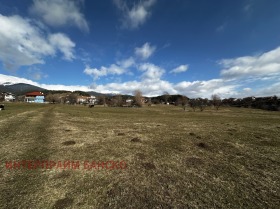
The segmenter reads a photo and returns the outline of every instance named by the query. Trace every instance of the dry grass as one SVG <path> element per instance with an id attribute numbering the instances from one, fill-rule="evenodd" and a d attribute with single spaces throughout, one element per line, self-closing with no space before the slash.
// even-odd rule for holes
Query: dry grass
<path id="1" fill-rule="evenodd" d="M 185 112 L 181 109 L 176 107 L 110 108 L 99 107 L 89 108 L 81 106 L 14 104 L 6 104 L 6 110 L 0 112 L 0 159 L 1 163 L 0 172 L 0 208 L 279 208 L 280 180 L 280 113 L 248 109 L 223 108 L 217 112 L 210 109 L 203 112 Z M 34 170 L 22 169 L 5 169 L 5 161 L 14 161 L 27 160 L 48 160 L 59 161 L 72 160 L 81 162 L 80 169 L 38 169 Z M 110 170 L 102 169 L 83 169 L 82 162 L 87 161 L 105 162 L 110 161 L 123 161 L 127 162 L 127 168 Z"/>

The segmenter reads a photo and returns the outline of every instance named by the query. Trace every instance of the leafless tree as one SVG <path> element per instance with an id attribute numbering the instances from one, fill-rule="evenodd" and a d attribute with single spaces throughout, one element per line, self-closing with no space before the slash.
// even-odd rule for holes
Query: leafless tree
<path id="1" fill-rule="evenodd" d="M 184 110 L 185 111 L 188 105 L 188 98 L 185 96 L 182 96 L 178 97 L 178 98 L 175 103 L 176 106 L 182 106 L 182 107 Z"/>
<path id="2" fill-rule="evenodd" d="M 216 95 L 218 94 L 213 94 L 211 97 L 213 106 L 214 106 L 216 110 L 218 110 L 222 104 L 222 100 L 221 100 L 220 96 Z"/>
<path id="3" fill-rule="evenodd" d="M 60 101 L 60 95 L 58 94 L 48 94 L 45 99 L 47 101 L 50 103 L 54 103 L 52 104 L 56 103 L 59 103 Z"/>
<path id="4" fill-rule="evenodd" d="M 193 110 L 195 112 L 198 105 L 197 100 L 195 99 L 190 99 L 189 101 L 189 105 Z"/>
<path id="5" fill-rule="evenodd" d="M 117 95 L 112 98 L 112 105 L 116 107 L 121 107 L 123 104 L 123 99 L 121 94 L 119 94 Z"/>
<path id="6" fill-rule="evenodd" d="M 185 111 L 188 104 L 188 98 L 186 96 L 182 96 L 181 103 L 184 110 Z"/>
<path id="7" fill-rule="evenodd" d="M 102 95 L 98 97 L 99 104 L 102 105 L 106 106 L 106 99 L 104 95 Z"/>
<path id="8" fill-rule="evenodd" d="M 206 108 L 208 100 L 207 99 L 197 98 L 196 101 L 197 105 L 201 112 L 204 111 L 205 107 Z"/>
<path id="9" fill-rule="evenodd" d="M 1 93 L 0 91 L 0 102 L 4 101 L 5 97 L 4 93 Z"/>
<path id="10" fill-rule="evenodd" d="M 142 97 L 142 92 L 139 90 L 135 90 L 134 93 L 134 97 L 135 105 L 139 106 L 137 107 L 142 107 L 143 104 L 142 103 L 143 95 Z"/>
<path id="11" fill-rule="evenodd" d="M 59 94 L 59 101 L 61 104 L 65 104 L 68 100 L 68 96 L 70 96 L 66 94 L 68 93 L 61 93 L 63 94 Z"/>
<path id="12" fill-rule="evenodd" d="M 71 93 L 71 94 L 67 96 L 67 100 L 68 100 L 70 104 L 76 104 L 77 102 L 78 94 L 76 93 Z"/>
<path id="13" fill-rule="evenodd" d="M 163 95 L 164 101 L 166 105 L 168 102 L 168 100 L 170 96 L 168 92 L 166 90 Z"/>
<path id="14" fill-rule="evenodd" d="M 152 106 L 152 103 L 151 98 L 148 98 L 148 106 Z"/>
<path id="15" fill-rule="evenodd" d="M 24 102 L 25 98 L 25 96 L 23 95 L 18 96 L 16 97 L 16 101 L 20 102 Z"/>

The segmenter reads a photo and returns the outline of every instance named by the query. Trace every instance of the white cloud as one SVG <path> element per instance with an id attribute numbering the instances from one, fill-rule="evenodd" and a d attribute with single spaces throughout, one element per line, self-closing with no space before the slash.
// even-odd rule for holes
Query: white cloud
<path id="1" fill-rule="evenodd" d="M 80 5 L 81 1 L 67 0 L 33 0 L 33 4 L 34 3 L 30 9 L 30 12 L 35 15 L 41 17 L 45 23 L 51 26 L 55 26 L 55 27 L 72 25 L 76 26 L 80 29 L 87 32 L 89 31 L 89 27 L 88 24 L 80 10 L 79 3 Z"/>
<path id="2" fill-rule="evenodd" d="M 253 89 L 246 87 L 248 88 L 243 88 L 243 92 L 244 91 L 248 92 L 252 90 Z"/>
<path id="3" fill-rule="evenodd" d="M 253 95 L 258 96 L 271 96 L 275 95 L 280 96 L 280 82 L 278 82 L 267 86 L 264 88 L 258 89 L 256 92 L 255 90 L 255 94 Z"/>
<path id="4" fill-rule="evenodd" d="M 170 71 L 170 73 L 176 73 L 174 74 L 179 73 L 186 72 L 188 70 L 189 66 L 187 65 L 181 65 L 176 68 Z"/>
<path id="5" fill-rule="evenodd" d="M 155 46 L 151 46 L 149 43 L 145 43 L 143 46 L 138 48 L 139 47 L 135 48 L 135 54 L 143 60 L 146 60 L 147 59 L 155 52 L 156 48 Z"/>
<path id="6" fill-rule="evenodd" d="M 127 68 L 131 67 L 135 65 L 135 61 L 133 57 L 130 57 L 130 58 L 123 60 L 117 62 L 117 64 L 123 68 Z"/>
<path id="7" fill-rule="evenodd" d="M 140 89 L 145 96 L 157 96 L 163 94 L 163 92 L 167 91 L 171 93 L 171 94 L 175 94 L 178 93 L 175 89 L 174 91 L 172 84 L 167 81 L 163 81 L 161 80 L 157 82 L 153 82 L 149 81 L 145 80 L 147 81 L 131 81 L 120 83 L 111 83 L 103 85 L 96 85 L 94 91 L 106 93 L 114 93 L 129 94 L 131 95 L 136 90 Z"/>
<path id="8" fill-rule="evenodd" d="M 117 60 L 117 64 L 112 64 L 108 67 L 106 67 L 102 66 L 100 69 L 96 68 L 91 68 L 88 66 L 85 67 L 84 73 L 93 77 L 95 81 L 101 77 L 104 77 L 110 75 L 121 75 L 125 73 L 129 73 L 128 67 L 129 68 L 136 65 L 135 61 L 133 57 L 128 57 L 130 58 L 118 61 Z"/>
<path id="9" fill-rule="evenodd" d="M 239 86 L 226 83 L 224 80 L 220 79 L 211 79 L 213 80 L 203 81 L 196 81 L 190 82 L 184 81 L 177 84 L 174 87 L 177 91 L 182 93 L 190 97 L 205 97 L 210 98 L 212 94 L 217 94 L 222 95 L 225 97 L 234 96 L 232 95 L 237 95 L 236 88 Z"/>
<path id="10" fill-rule="evenodd" d="M 280 76 L 280 47 L 256 56 L 246 56 L 233 59 L 225 59 L 220 61 L 219 64 L 224 68 L 221 72 L 221 76 L 227 79 L 237 79 L 249 77 L 255 77 L 255 78 L 259 77 L 276 76 Z"/>
<path id="11" fill-rule="evenodd" d="M 43 73 L 40 69 L 35 66 L 33 67 L 31 67 L 27 69 L 27 77 L 31 78 L 29 79 L 37 80 L 41 80 L 43 78 L 47 78 L 48 76 L 48 75 Z"/>
<path id="12" fill-rule="evenodd" d="M 71 60 L 75 58 L 73 54 L 73 48 L 75 47 L 75 43 L 74 43 L 65 35 L 61 33 L 56 33 L 58 34 L 52 34 L 49 36 L 49 40 L 51 45 L 56 47 L 57 49 L 57 50 L 61 51 L 64 55 L 64 59 L 69 60 Z"/>
<path id="13" fill-rule="evenodd" d="M 150 81 L 156 81 L 160 80 L 162 76 L 165 72 L 165 70 L 153 64 L 149 63 L 143 63 L 145 64 L 140 64 L 139 69 L 141 71 L 143 71 L 143 73 L 141 77 L 143 80 Z"/>
<path id="14" fill-rule="evenodd" d="M 66 59 L 70 60 L 74 58 L 73 51 L 75 44 L 65 35 L 60 33 L 56 34 L 49 34 L 47 37 L 45 34 L 46 32 L 38 25 L 29 19 L 25 19 L 17 15 L 8 17 L 0 14 L 0 59 L 3 63 L 5 68 L 9 70 L 15 70 L 21 66 L 29 66 L 35 64 L 43 64 L 45 56 L 55 56 L 57 51 L 61 51 L 65 58 Z"/>
<path id="15" fill-rule="evenodd" d="M 139 26 L 144 24 L 146 21 L 151 15 L 151 8 L 156 2 L 156 0 L 147 0 L 141 1 L 137 4 L 134 4 L 132 8 L 130 8 L 124 0 L 114 0 L 114 2 L 117 7 L 122 13 L 122 25 L 127 28 L 134 29 L 138 28 Z"/>
<path id="16" fill-rule="evenodd" d="M 95 68 L 91 68 L 88 66 L 85 67 L 84 73 L 93 77 L 95 81 L 96 80 L 100 78 L 108 75 L 120 75 L 125 73 L 126 71 L 126 69 L 119 66 L 115 64 L 113 64 L 108 67 L 104 67 L 103 65 L 100 69 Z"/>
<path id="17" fill-rule="evenodd" d="M 19 77 L 6 75 L 0 74 L 0 85 L 6 83 L 16 84 L 17 83 L 25 83 L 27 84 L 39 86 L 39 83 L 33 81 L 28 79 L 22 78 Z"/>

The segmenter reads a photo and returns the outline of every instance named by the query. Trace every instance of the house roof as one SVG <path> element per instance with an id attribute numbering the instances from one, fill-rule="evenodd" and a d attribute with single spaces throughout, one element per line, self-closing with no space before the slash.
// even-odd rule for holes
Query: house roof
<path id="1" fill-rule="evenodd" d="M 27 95 L 25 96 L 43 96 L 45 95 L 41 92 L 30 92 L 25 94 Z"/>

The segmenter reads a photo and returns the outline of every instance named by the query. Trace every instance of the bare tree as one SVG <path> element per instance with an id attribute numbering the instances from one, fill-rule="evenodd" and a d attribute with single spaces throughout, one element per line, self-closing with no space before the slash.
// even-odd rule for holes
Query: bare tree
<path id="1" fill-rule="evenodd" d="M 170 96 L 168 92 L 166 90 L 163 95 L 164 101 L 166 105 L 168 102 L 168 100 Z"/>
<path id="2" fill-rule="evenodd" d="M 137 107 L 142 107 L 143 104 L 142 101 L 143 98 L 142 93 L 140 90 L 135 90 L 134 93 L 134 99 L 135 105 L 139 106 Z"/>
<path id="3" fill-rule="evenodd" d="M 217 94 L 213 94 L 211 97 L 213 106 L 214 106 L 216 110 L 218 110 L 222 104 L 222 100 L 221 99 Z"/>
<path id="4" fill-rule="evenodd" d="M 4 101 L 5 97 L 4 93 L 1 93 L 0 91 L 0 102 Z"/>
<path id="5" fill-rule="evenodd" d="M 123 104 L 123 99 L 121 94 L 119 94 L 115 96 L 112 98 L 112 106 L 119 107 L 121 107 Z"/>
<path id="6" fill-rule="evenodd" d="M 205 107 L 206 108 L 208 100 L 207 99 L 197 98 L 196 101 L 197 105 L 201 112 L 204 111 Z"/>
<path id="7" fill-rule="evenodd" d="M 188 107 L 188 98 L 185 96 L 182 96 L 178 97 L 175 103 L 176 106 L 182 106 L 182 107 L 184 110 L 185 112 L 187 105 Z"/>
<path id="8" fill-rule="evenodd" d="M 45 99 L 47 101 L 50 103 L 54 103 L 53 104 L 55 103 L 59 103 L 60 102 L 60 98 L 59 94 L 48 94 Z"/>
<path id="9" fill-rule="evenodd" d="M 184 110 L 185 111 L 188 104 L 188 98 L 186 96 L 182 96 L 181 103 Z"/>
<path id="10" fill-rule="evenodd" d="M 25 98 L 25 96 L 23 95 L 18 96 L 16 97 L 16 101 L 20 102 L 24 102 Z"/>
<path id="11" fill-rule="evenodd" d="M 77 102 L 78 94 L 76 93 L 71 93 L 71 94 L 67 96 L 67 100 L 68 100 L 70 104 L 76 104 Z"/>
<path id="12" fill-rule="evenodd" d="M 106 106 L 106 100 L 105 95 L 100 95 L 98 98 L 99 104 L 102 105 Z"/>
<path id="13" fill-rule="evenodd" d="M 59 94 L 59 101 L 61 104 L 65 104 L 68 100 L 68 96 L 67 93 L 61 93 L 63 94 Z"/>
<path id="14" fill-rule="evenodd" d="M 151 98 L 148 98 L 148 106 L 151 106 L 152 104 Z"/>
<path id="15" fill-rule="evenodd" d="M 198 104 L 196 99 L 190 99 L 189 102 L 190 107 L 192 108 L 195 113 L 196 107 L 197 109 Z"/>

